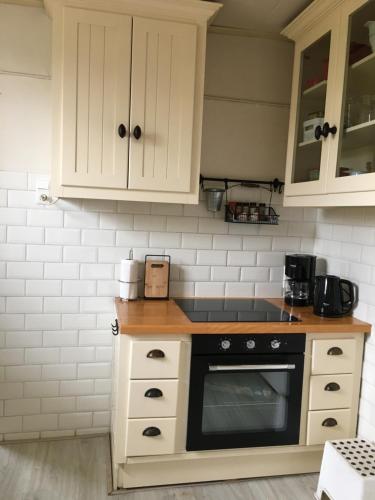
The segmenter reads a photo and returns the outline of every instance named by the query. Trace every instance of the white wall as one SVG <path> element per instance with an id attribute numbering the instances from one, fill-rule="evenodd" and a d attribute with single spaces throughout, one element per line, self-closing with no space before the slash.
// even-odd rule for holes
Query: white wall
<path id="1" fill-rule="evenodd" d="M 134 256 L 142 261 L 146 252 L 169 253 L 173 263 L 171 289 L 173 295 L 279 296 L 281 292 L 282 267 L 285 251 L 311 251 L 313 246 L 315 210 L 282 209 L 280 196 L 274 195 L 275 204 L 281 214 L 280 226 L 240 226 L 223 223 L 223 212 L 215 217 L 206 210 L 204 203 L 194 206 L 85 200 L 62 200 L 49 207 L 36 206 L 34 187 L 37 173 L 49 173 L 51 117 L 49 68 L 50 22 L 41 9 L 0 5 L 0 369 L 0 439 L 16 439 L 104 432 L 109 424 L 112 337 L 109 323 L 114 319 L 113 297 L 119 293 L 116 280 L 118 262 L 134 247 Z M 287 100 L 289 80 L 290 44 L 244 37 L 236 38 L 210 34 L 206 92 L 221 98 L 236 98 L 236 102 L 216 98 L 208 101 L 205 120 L 203 170 L 213 175 L 257 175 L 282 176 L 286 142 L 287 106 L 269 106 L 269 101 L 260 105 L 249 100 Z M 252 133 L 252 126 L 258 119 L 277 123 L 281 130 L 277 137 L 264 133 L 261 139 Z M 231 196 L 255 201 L 264 200 L 267 193 L 255 191 L 234 192 Z M 274 88 L 270 81 L 279 74 L 274 65 L 285 58 L 284 75 L 276 80 L 283 85 Z M 241 117 L 241 134 L 235 134 L 226 123 L 236 124 L 236 115 Z M 261 50 L 266 50 L 267 59 L 261 57 Z M 227 151 L 233 152 L 220 163 Z"/>
<path id="2" fill-rule="evenodd" d="M 349 279 L 359 286 L 359 304 L 354 314 L 358 318 L 375 325 L 375 207 L 362 207 L 360 208 L 344 208 L 320 209 L 318 213 L 318 221 L 316 230 L 315 253 L 327 260 L 327 272 Z M 365 353 L 360 406 L 359 435 L 375 441 L 375 335 L 373 331 L 368 337 L 365 346 Z"/>

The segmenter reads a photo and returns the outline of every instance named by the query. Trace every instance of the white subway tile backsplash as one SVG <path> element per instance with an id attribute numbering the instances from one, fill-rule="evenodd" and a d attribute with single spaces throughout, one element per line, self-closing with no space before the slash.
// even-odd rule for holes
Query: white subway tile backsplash
<path id="1" fill-rule="evenodd" d="M 42 332 L 32 331 L 28 331 L 24 332 L 6 332 L 5 343 L 7 347 L 23 347 L 21 348 L 30 347 L 37 347 L 42 345 Z"/>
<path id="2" fill-rule="evenodd" d="M 88 313 L 93 312 L 97 313 L 102 312 L 114 312 L 114 297 L 81 297 L 80 300 L 80 311 L 83 313 Z"/>
<path id="3" fill-rule="evenodd" d="M 16 279 L 0 279 L 0 296 L 24 296 L 25 294 L 25 282 L 24 280 Z"/>
<path id="4" fill-rule="evenodd" d="M 220 297 L 224 296 L 225 292 L 225 283 L 213 282 L 195 282 L 195 296 L 200 297 Z"/>
<path id="5" fill-rule="evenodd" d="M 3 416 L 5 417 L 0 417 L 0 434 L 2 433 L 6 433 L 17 432 L 22 430 L 22 417 L 20 416 L 9 417 Z"/>
<path id="6" fill-rule="evenodd" d="M 82 296 L 94 296 L 96 293 L 97 285 L 95 280 L 64 280 L 62 283 L 62 295 L 65 296 L 81 297 Z M 62 311 L 65 312 L 75 312 L 73 311 Z"/>
<path id="7" fill-rule="evenodd" d="M 189 217 L 167 216 L 167 226 L 166 230 L 169 232 L 182 232 L 182 228 L 184 233 L 194 233 L 198 232 L 198 218 L 194 217 Z"/>
<path id="8" fill-rule="evenodd" d="M 119 201 L 117 204 L 117 210 L 119 213 L 134 214 L 150 214 L 151 212 L 151 203 L 146 203 L 127 201 Z"/>
<path id="9" fill-rule="evenodd" d="M 211 277 L 212 281 L 231 282 L 238 282 L 240 278 L 240 267 L 219 266 L 215 266 L 211 268 Z"/>
<path id="10" fill-rule="evenodd" d="M 177 248 L 181 248 L 181 233 L 156 232 L 150 232 L 150 247 L 160 247 Z"/>
<path id="11" fill-rule="evenodd" d="M 42 348 L 29 348 L 25 349 L 25 362 L 29 364 L 39 364 L 58 363 L 60 355 L 59 349 L 55 348 L 50 348 L 44 347 Z"/>
<path id="12" fill-rule="evenodd" d="M 71 331 L 67 330 L 55 331 L 43 331 L 43 346 L 49 347 L 54 346 L 73 346 L 77 345 L 78 339 L 78 331 L 72 330 Z M 63 350 L 61 350 L 61 358 L 63 361 Z"/>
<path id="13" fill-rule="evenodd" d="M 81 212 L 65 212 L 64 219 L 64 226 L 67 228 L 95 228 L 99 227 L 99 213 Z"/>
<path id="14" fill-rule="evenodd" d="M 36 262 L 62 262 L 62 246 L 48 245 L 27 245 L 26 250 L 26 260 Z"/>
<path id="15" fill-rule="evenodd" d="M 90 212 L 90 211 L 97 212 L 115 212 L 117 207 L 117 205 L 116 201 L 110 200 L 101 200 L 89 199 L 85 199 L 83 200 L 82 201 L 82 210 Z"/>
<path id="16" fill-rule="evenodd" d="M 77 413 L 68 413 L 59 415 L 59 428 L 66 429 L 77 429 L 85 427 L 90 427 L 92 424 L 92 413 L 81 413 L 75 412 Z"/>
<path id="17" fill-rule="evenodd" d="M 44 306 L 43 308 L 45 312 L 50 313 L 72 313 L 79 312 L 79 297 L 44 297 Z"/>
<path id="18" fill-rule="evenodd" d="M 165 251 L 165 255 L 170 255 L 172 264 L 173 263 L 176 265 L 195 265 L 197 256 L 197 251 L 192 249 L 188 250 L 189 249 L 171 249 L 167 248 Z M 200 263 L 203 264 L 203 262 Z"/>
<path id="19" fill-rule="evenodd" d="M 228 265 L 235 266 L 254 266 L 256 263 L 256 252 L 244 251 L 229 251 L 228 254 Z"/>
<path id="20" fill-rule="evenodd" d="M 171 281 L 170 284 L 170 296 L 175 297 L 190 297 L 194 296 L 194 282 L 178 281 Z"/>
<path id="21" fill-rule="evenodd" d="M 83 396 L 77 398 L 77 409 L 84 412 L 91 411 L 101 411 L 110 409 L 110 399 L 108 395 L 96 395 L 92 396 Z"/>
<path id="22" fill-rule="evenodd" d="M 21 383 L 7 382 L 0 382 L 0 399 L 4 400 L 7 399 L 18 398 L 22 398 L 23 394 L 23 384 Z M 25 395 L 26 397 L 26 392 Z"/>
<path id="23" fill-rule="evenodd" d="M 5 369 L 5 379 L 10 382 L 27 381 L 40 380 L 41 376 L 41 366 L 29 365 L 19 365 L 15 366 L 7 366 Z"/>
<path id="24" fill-rule="evenodd" d="M 134 223 L 134 219 L 133 215 L 100 213 L 100 228 L 103 229 L 132 230 Z"/>
<path id="25" fill-rule="evenodd" d="M 97 296 L 118 297 L 120 292 L 119 283 L 117 280 L 102 280 L 98 282 L 97 289 L 97 293 L 96 291 Z"/>
<path id="26" fill-rule="evenodd" d="M 42 312 L 43 306 L 43 299 L 40 297 L 6 297 L 6 309 L 7 313 L 37 313 Z"/>
<path id="27" fill-rule="evenodd" d="M 215 235 L 213 238 L 213 248 L 217 250 L 242 250 L 242 239 L 240 236 L 226 235 Z"/>
<path id="28" fill-rule="evenodd" d="M 227 252 L 224 250 L 199 250 L 197 253 L 197 265 L 225 265 L 227 261 Z M 191 264 L 195 264 L 192 261 Z"/>
<path id="29" fill-rule="evenodd" d="M 17 225 L 25 226 L 27 219 L 27 211 L 24 209 L 1 207 L 0 210 L 0 224 L 16 226 Z"/>
<path id="30" fill-rule="evenodd" d="M 0 244 L 0 258 L 4 261 L 24 261 L 26 253 L 26 246 L 22 244 Z"/>
<path id="31" fill-rule="evenodd" d="M 0 187 L 13 190 L 21 189 L 27 189 L 28 186 L 27 173 L 22 172 L 6 171 L 0 171 Z"/>
<path id="32" fill-rule="evenodd" d="M 61 325 L 61 314 L 49 314 L 43 313 L 45 314 L 26 314 L 25 319 L 25 328 L 28 330 L 51 330 L 56 329 L 54 330 L 60 329 Z M 22 328 L 18 327 L 17 330 L 19 330 Z"/>
<path id="33" fill-rule="evenodd" d="M 300 238 L 292 237 L 277 237 L 273 239 L 272 246 L 272 250 L 278 251 L 282 250 L 283 251 L 293 252 L 297 253 L 300 249 L 301 244 L 301 240 Z"/>
<path id="34" fill-rule="evenodd" d="M 91 263 L 96 262 L 97 258 L 97 254 L 98 252 L 97 248 L 92 247 L 70 246 L 64 246 L 63 253 L 63 258 L 64 262 L 77 263 Z"/>
<path id="35" fill-rule="evenodd" d="M 27 208 L 35 206 L 35 193 L 29 191 L 10 190 L 8 193 L 8 207 L 23 207 Z"/>
<path id="36" fill-rule="evenodd" d="M 88 229 L 86 230 L 82 230 L 82 244 L 89 246 L 113 246 L 115 243 L 115 231 L 111 230 L 96 230 Z"/>
<path id="37" fill-rule="evenodd" d="M 58 413 L 58 414 L 66 412 L 73 412 L 76 408 L 76 401 L 74 397 L 53 397 L 49 398 L 43 398 L 41 401 L 41 412 L 44 413 Z"/>
<path id="38" fill-rule="evenodd" d="M 255 287 L 253 283 L 245 283 L 242 282 L 238 283 L 226 283 L 225 288 L 225 296 L 234 298 L 237 297 L 250 297 L 254 296 L 254 293 Z"/>
<path id="39" fill-rule="evenodd" d="M 142 231 L 116 231 L 116 246 L 120 246 L 127 248 L 142 247 L 148 247 L 149 241 L 149 233 Z"/>
<path id="40" fill-rule="evenodd" d="M 83 314 L 62 314 L 61 317 L 62 327 L 64 330 L 83 329 L 91 329 L 96 327 L 97 318 L 96 314 Z"/>
<path id="41" fill-rule="evenodd" d="M 134 215 L 134 229 L 144 231 L 164 231 L 166 228 L 166 216 L 142 215 Z"/>
<path id="42" fill-rule="evenodd" d="M 114 266 L 111 264 L 104 264 L 81 264 L 80 273 L 80 279 L 95 279 L 99 280 L 106 279 L 113 279 L 114 275 Z"/>
<path id="43" fill-rule="evenodd" d="M 40 381 L 36 382 L 24 382 L 24 397 L 51 397 L 58 396 L 59 392 L 59 382 L 55 381 Z M 11 396 L 14 397 L 21 397 L 19 396 Z M 22 389 L 22 384 L 19 384 L 21 387 Z"/>
<path id="44" fill-rule="evenodd" d="M 77 368 L 76 364 L 69 363 L 71 364 L 49 364 L 43 365 L 42 369 L 42 373 L 41 377 L 45 380 L 67 380 L 72 379 L 72 380 L 77 378 Z"/>
<path id="45" fill-rule="evenodd" d="M 110 424 L 110 412 L 95 412 L 93 415 L 93 426 L 95 427 L 99 427 L 108 428 Z M 98 432 L 98 431 L 99 430 L 95 431 Z"/>
<path id="46" fill-rule="evenodd" d="M 282 266 L 284 263 L 285 257 L 285 253 L 281 252 L 259 252 L 257 256 L 257 263 L 259 266 L 263 266 L 267 267 L 275 266 L 273 267 Z"/>
<path id="47" fill-rule="evenodd" d="M 40 407 L 41 409 L 40 399 L 34 399 L 24 398 L 22 399 L 14 399 L 5 401 L 5 407 L 4 412 L 5 416 L 18 416 L 29 415 L 40 414 Z"/>
<path id="48" fill-rule="evenodd" d="M 212 235 L 191 234 L 187 234 L 183 233 L 182 236 L 182 248 L 189 249 L 212 249 Z"/>
<path id="49" fill-rule="evenodd" d="M 180 274 L 180 280 L 190 282 L 188 281 L 210 280 L 210 266 L 179 266 Z"/>
<path id="50" fill-rule="evenodd" d="M 58 425 L 58 416 L 55 414 L 49 414 L 47 415 L 41 414 L 37 415 L 31 416 L 23 416 L 23 430 L 28 431 L 41 431 L 52 430 L 57 429 Z"/>
<path id="51" fill-rule="evenodd" d="M 2 329 L 5 330 L 22 330 L 25 326 L 25 315 L 23 314 L 0 314 L 0 324 Z"/>
<path id="52" fill-rule="evenodd" d="M 179 204 L 161 203 L 152 203 L 151 206 L 151 214 L 154 215 L 171 215 L 182 216 L 183 214 L 183 205 Z"/>
<path id="53" fill-rule="evenodd" d="M 85 364 L 78 364 L 78 379 L 85 379 L 106 378 L 111 378 L 111 363 L 87 363 Z"/>
<path id="54" fill-rule="evenodd" d="M 63 227 L 63 212 L 55 210 L 41 209 L 42 210 L 32 209 L 28 209 L 27 212 L 27 225 L 30 226 L 53 227 Z"/>
<path id="55" fill-rule="evenodd" d="M 8 226 L 7 233 L 7 242 L 12 243 L 25 243 L 36 244 L 44 242 L 44 228 L 40 227 L 34 227 L 12 226 Z"/>
<path id="56" fill-rule="evenodd" d="M 79 279 L 79 264 L 73 263 L 46 263 L 44 269 L 44 278 L 49 279 Z"/>
<path id="57" fill-rule="evenodd" d="M 46 228 L 45 233 L 45 241 L 47 244 L 64 245 L 79 245 L 80 243 L 81 233 L 79 229 L 55 228 Z"/>
<path id="58" fill-rule="evenodd" d="M 255 286 L 255 295 L 259 297 L 272 298 L 274 297 L 277 298 L 282 296 L 282 285 L 279 283 L 256 283 Z"/>
<path id="59" fill-rule="evenodd" d="M 81 363 L 95 361 L 95 348 L 90 346 L 91 347 L 67 347 L 61 349 L 61 362 L 65 363 L 69 363 L 76 362 Z"/>
<path id="60" fill-rule="evenodd" d="M 269 280 L 269 277 L 270 273 L 269 268 L 263 267 L 245 267 L 241 269 L 241 281 L 254 282 L 265 282 Z"/>
<path id="61" fill-rule="evenodd" d="M 62 285 L 60 280 L 26 280 L 26 295 L 29 296 L 41 297 L 61 296 Z"/>
<path id="62" fill-rule="evenodd" d="M 60 386 L 60 396 L 77 396 L 93 394 L 94 390 L 94 380 L 71 380 L 69 381 L 61 381 Z"/>
<path id="63" fill-rule="evenodd" d="M 219 219 L 205 218 L 199 218 L 199 228 L 198 232 L 201 233 L 224 234 L 228 234 L 229 229 L 228 228 L 229 224 L 224 221 Z"/>
<path id="64" fill-rule="evenodd" d="M 24 362 L 24 350 L 22 349 L 4 349 L 4 348 L 0 350 L 0 366 L 18 365 L 22 365 Z"/>

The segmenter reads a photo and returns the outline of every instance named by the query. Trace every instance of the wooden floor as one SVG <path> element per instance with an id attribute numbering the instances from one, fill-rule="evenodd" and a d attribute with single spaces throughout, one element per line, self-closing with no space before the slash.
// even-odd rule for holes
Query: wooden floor
<path id="1" fill-rule="evenodd" d="M 109 440 L 105 435 L 101 437 L 13 444 L 0 444 L 0 500 L 105 500 L 110 498 L 117 500 L 225 500 L 312 500 L 317 480 L 317 475 L 303 475 L 210 484 L 161 488 L 129 492 L 111 497 L 107 497 L 107 481 Z"/>

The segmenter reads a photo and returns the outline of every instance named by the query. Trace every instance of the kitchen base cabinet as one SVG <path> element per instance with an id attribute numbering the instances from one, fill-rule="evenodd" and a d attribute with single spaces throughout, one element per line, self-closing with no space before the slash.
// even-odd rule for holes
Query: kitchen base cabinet
<path id="1" fill-rule="evenodd" d="M 51 194 L 58 197 L 66 197 L 194 204 L 199 202 L 199 184 L 206 42 L 207 26 L 220 8 L 221 4 L 197 0 L 170 1 L 164 0 L 44 0 L 47 10 L 53 20 L 53 63 L 52 67 L 54 108 L 53 160 Z"/>
<path id="2" fill-rule="evenodd" d="M 112 464 L 114 489 L 212 481 L 315 472 L 319 472 L 325 440 L 347 438 L 356 436 L 364 335 L 360 333 L 306 333 L 306 339 L 299 441 L 298 445 L 258 447 L 218 450 L 186 451 L 187 422 L 191 355 L 191 335 L 181 334 L 166 334 L 118 335 L 115 340 L 114 357 L 112 427 Z"/>

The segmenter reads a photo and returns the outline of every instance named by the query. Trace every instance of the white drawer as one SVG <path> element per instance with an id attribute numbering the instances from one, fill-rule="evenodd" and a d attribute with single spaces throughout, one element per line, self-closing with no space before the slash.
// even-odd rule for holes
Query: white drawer
<path id="1" fill-rule="evenodd" d="M 312 347 L 312 374 L 350 373 L 354 372 L 356 343 L 354 339 L 327 339 L 322 340 L 313 340 Z"/>
<path id="2" fill-rule="evenodd" d="M 129 418 L 169 417 L 175 417 L 177 413 L 177 403 L 179 380 L 131 380 L 129 392 L 129 409 L 128 414 Z"/>
<path id="3" fill-rule="evenodd" d="M 353 375 L 349 374 L 334 374 L 332 375 L 320 375 L 312 376 L 310 380 L 309 409 L 312 410 L 316 410 L 350 408 L 353 396 Z"/>
<path id="4" fill-rule="evenodd" d="M 354 437 L 350 432 L 350 419 L 352 410 L 348 409 L 340 409 L 338 410 L 310 411 L 308 413 L 307 438 L 307 445 L 316 445 L 323 444 L 327 440 L 333 440 Z M 323 425 L 325 424 L 331 424 L 330 419 L 334 425 L 333 426 Z"/>
<path id="5" fill-rule="evenodd" d="M 176 430 L 176 419 L 172 418 L 164 418 L 162 419 L 131 419 L 127 420 L 127 435 L 125 451 L 127 456 L 140 456 L 155 455 L 172 454 L 175 452 Z M 149 434 L 160 432 L 158 435 L 144 435 L 148 432 Z"/>
<path id="6" fill-rule="evenodd" d="M 178 378 L 179 374 L 182 341 L 133 341 L 131 345 L 132 352 L 130 357 L 131 361 L 130 376 L 131 379 L 169 379 Z"/>

